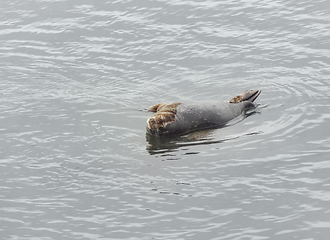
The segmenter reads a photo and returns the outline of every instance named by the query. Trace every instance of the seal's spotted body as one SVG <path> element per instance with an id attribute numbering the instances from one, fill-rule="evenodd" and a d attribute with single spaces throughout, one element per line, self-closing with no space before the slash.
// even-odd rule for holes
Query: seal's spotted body
<path id="1" fill-rule="evenodd" d="M 246 91 L 227 102 L 205 102 L 189 104 L 177 103 L 167 104 L 163 103 L 155 105 L 149 108 L 149 111 L 156 113 L 147 120 L 147 131 L 152 134 L 160 135 L 177 134 L 181 134 L 207 128 L 219 127 L 224 125 L 233 119 L 239 116 L 247 110 L 255 108 L 255 104 L 253 102 L 259 95 L 261 91 L 257 90 L 256 91 L 250 90 L 252 91 Z"/>

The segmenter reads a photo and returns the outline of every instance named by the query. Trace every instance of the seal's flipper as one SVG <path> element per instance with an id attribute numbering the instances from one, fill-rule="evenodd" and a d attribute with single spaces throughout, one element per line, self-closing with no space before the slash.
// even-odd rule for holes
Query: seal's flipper
<path id="1" fill-rule="evenodd" d="M 157 112 L 151 117 L 147 120 L 147 128 L 153 131 L 159 132 L 160 129 L 164 129 L 167 125 L 167 124 L 171 123 L 175 121 L 175 113 L 167 112 Z"/>
<path id="2" fill-rule="evenodd" d="M 148 110 L 150 112 L 167 112 L 174 113 L 175 115 L 177 107 L 177 106 L 182 103 L 173 103 L 169 104 L 163 103 L 161 103 L 150 107 Z"/>
<path id="3" fill-rule="evenodd" d="M 164 105 L 166 105 L 166 103 L 159 103 L 161 104 L 157 104 L 152 106 L 147 110 L 150 112 L 157 112 L 160 107 Z"/>
<path id="4" fill-rule="evenodd" d="M 247 101 L 252 102 L 260 95 L 261 91 L 262 90 L 248 90 L 230 100 L 229 102 L 232 103 L 237 103 Z"/>

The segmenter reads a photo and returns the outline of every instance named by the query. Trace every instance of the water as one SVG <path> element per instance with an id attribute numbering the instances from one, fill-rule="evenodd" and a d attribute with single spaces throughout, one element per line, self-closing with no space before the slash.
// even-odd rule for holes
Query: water
<path id="1" fill-rule="evenodd" d="M 105 2 L 72 0 L 52 1 L 41 0 L 15 1 L 4 0 L 1 4 L 0 29 L 0 147 L 0 188 L 0 239 L 16 240 L 27 239 L 220 239 L 327 239 L 330 232 L 329 124 L 330 26 L 328 1 L 179 1 L 175 0 L 137 1 L 122 0 Z M 149 139 L 144 132 L 149 106 L 162 102 L 213 100 L 228 100 L 247 89 L 261 89 L 256 113 L 231 127 L 194 133 L 165 140 Z"/>

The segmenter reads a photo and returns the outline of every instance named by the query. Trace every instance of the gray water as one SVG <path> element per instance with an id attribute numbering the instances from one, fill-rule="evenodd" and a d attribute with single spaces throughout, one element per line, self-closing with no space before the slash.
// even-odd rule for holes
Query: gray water
<path id="1" fill-rule="evenodd" d="M 330 65 L 330 2 L 306 0 L 251 1 L 143 0 L 94 1 L 88 0 L 2 0 L 0 7 L 0 172 L 0 237 L 7 240 L 38 239 L 167 239 L 236 239 L 305 239 L 326 240 L 330 234 L 330 133 L 329 129 Z M 146 120 L 151 114 L 146 110 L 152 105 L 162 102 L 183 102 L 206 100 L 228 100 L 247 89 L 261 89 L 256 112 L 237 124 L 225 128 L 203 131 L 168 139 L 150 139 L 145 132 Z"/>

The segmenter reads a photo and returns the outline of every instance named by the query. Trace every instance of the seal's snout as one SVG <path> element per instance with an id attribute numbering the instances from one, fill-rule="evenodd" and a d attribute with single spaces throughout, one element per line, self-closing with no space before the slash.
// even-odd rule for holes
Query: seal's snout
<path id="1" fill-rule="evenodd" d="M 252 102 L 260 95 L 261 91 L 262 90 L 250 90 L 243 93 L 244 94 L 243 101 L 248 101 Z"/>
<path id="2" fill-rule="evenodd" d="M 248 101 L 248 102 L 252 102 L 260 95 L 261 91 L 262 90 L 248 90 L 235 97 L 228 102 L 232 103 L 236 103 Z"/>

